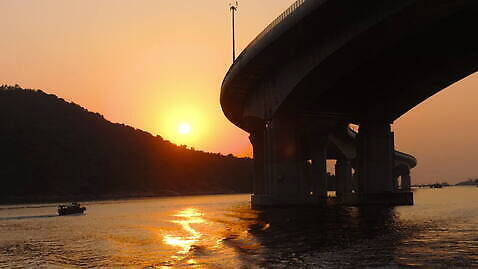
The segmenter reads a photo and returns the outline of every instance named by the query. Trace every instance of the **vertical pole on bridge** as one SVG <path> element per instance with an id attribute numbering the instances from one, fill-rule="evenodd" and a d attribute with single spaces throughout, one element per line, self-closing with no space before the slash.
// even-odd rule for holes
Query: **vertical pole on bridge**
<path id="1" fill-rule="evenodd" d="M 234 62 L 236 58 L 236 54 L 235 41 L 235 13 L 237 12 L 238 6 L 238 1 L 234 1 L 236 2 L 230 3 L 230 9 L 232 17 L 232 52 L 233 62 Z"/>

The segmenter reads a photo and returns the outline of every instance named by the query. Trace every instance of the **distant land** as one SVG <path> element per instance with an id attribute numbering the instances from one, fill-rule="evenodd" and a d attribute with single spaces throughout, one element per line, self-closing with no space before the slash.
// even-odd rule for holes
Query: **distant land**
<path id="1" fill-rule="evenodd" d="M 451 185 L 449 183 L 445 182 L 438 182 L 431 184 L 422 184 L 412 185 L 415 187 L 432 187 L 438 185 L 445 186 L 443 187 L 452 186 L 478 186 L 478 179 L 467 179 L 467 180 Z"/>
<path id="2" fill-rule="evenodd" d="M 470 186 L 477 185 L 478 187 L 478 179 L 468 179 L 468 180 L 460 182 L 454 185 L 461 186 Z"/>
<path id="3" fill-rule="evenodd" d="M 109 122 L 101 114 L 90 112 L 80 106 L 39 90 L 23 89 L 17 85 L 13 86 L 2 85 L 0 89 L 0 203 L 37 202 L 53 202 L 58 201 L 108 199 L 149 196 L 232 193 L 249 193 L 252 188 L 252 160 L 248 158 L 238 158 L 231 155 L 226 156 L 216 153 L 209 153 L 176 145 L 157 136 L 129 126 Z"/>

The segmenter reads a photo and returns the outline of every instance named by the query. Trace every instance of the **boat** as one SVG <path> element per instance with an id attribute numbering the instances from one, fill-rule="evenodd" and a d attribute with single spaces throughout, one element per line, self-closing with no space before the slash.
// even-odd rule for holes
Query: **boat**
<path id="1" fill-rule="evenodd" d="M 430 185 L 430 188 L 441 188 L 444 186 L 441 184 L 438 183 Z"/>
<path id="2" fill-rule="evenodd" d="M 83 214 L 86 209 L 85 207 L 81 207 L 79 203 L 75 202 L 74 202 L 69 205 L 59 205 L 58 208 L 58 213 L 60 216 L 74 214 Z"/>

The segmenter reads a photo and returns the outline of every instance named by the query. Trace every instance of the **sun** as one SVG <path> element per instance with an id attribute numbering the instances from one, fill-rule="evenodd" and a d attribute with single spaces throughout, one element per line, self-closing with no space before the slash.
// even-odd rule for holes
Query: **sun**
<path id="1" fill-rule="evenodd" d="M 192 129 L 190 124 L 188 123 L 181 123 L 178 127 L 178 132 L 182 135 L 186 135 L 190 133 Z"/>

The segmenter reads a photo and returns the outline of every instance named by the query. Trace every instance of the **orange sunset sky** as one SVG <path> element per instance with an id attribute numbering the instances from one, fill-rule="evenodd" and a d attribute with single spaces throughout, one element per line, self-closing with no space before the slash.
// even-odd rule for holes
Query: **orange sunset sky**
<path id="1" fill-rule="evenodd" d="M 0 0 L 2 19 L 0 49 L 0 84 L 18 84 L 25 88 L 41 89 L 104 115 L 110 121 L 124 123 L 163 137 L 177 144 L 185 144 L 202 150 L 242 156 L 250 154 L 251 150 L 247 134 L 236 127 L 225 118 L 219 104 L 220 84 L 231 63 L 231 26 L 228 1 L 216 0 L 195 1 L 147 0 L 88 0 L 76 1 L 54 0 Z M 412 172 L 414 184 L 441 181 L 455 182 L 471 177 L 478 177 L 478 115 L 476 111 L 478 78 L 475 74 L 439 93 L 405 115 L 393 124 L 397 149 L 412 154 L 418 158 L 419 164 Z M 239 52 L 271 21 L 291 4 L 293 0 L 241 0 L 237 20 L 237 44 Z"/>

